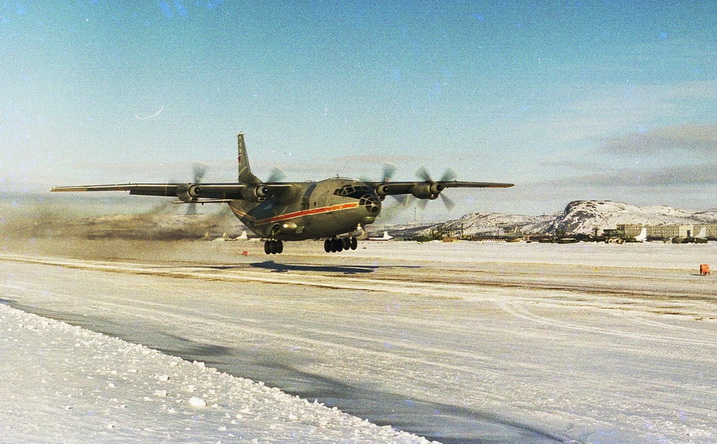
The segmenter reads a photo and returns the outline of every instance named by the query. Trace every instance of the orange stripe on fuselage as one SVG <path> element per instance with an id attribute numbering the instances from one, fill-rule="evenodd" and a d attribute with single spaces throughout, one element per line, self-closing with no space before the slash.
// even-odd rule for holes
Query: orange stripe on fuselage
<path id="1" fill-rule="evenodd" d="M 355 208 L 359 206 L 358 202 L 347 203 L 325 207 L 317 208 L 295 212 L 278 215 L 270 218 L 259 220 L 253 220 L 254 218 L 247 214 L 233 208 L 231 208 L 234 213 L 241 216 L 250 218 L 254 223 L 258 225 L 284 221 L 290 219 L 304 216 L 320 214 L 335 211 Z"/>

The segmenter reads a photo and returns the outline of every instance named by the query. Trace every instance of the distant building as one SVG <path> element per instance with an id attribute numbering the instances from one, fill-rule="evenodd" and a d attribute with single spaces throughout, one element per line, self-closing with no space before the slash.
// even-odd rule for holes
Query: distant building
<path id="1" fill-rule="evenodd" d="M 647 229 L 647 237 L 653 239 L 669 239 L 677 237 L 687 238 L 688 237 L 705 237 L 713 239 L 717 239 L 717 224 L 687 224 L 681 225 L 674 224 L 670 225 L 647 225 L 643 226 Z M 640 224 L 618 224 L 616 229 L 608 229 L 604 230 L 605 236 L 610 237 L 631 238 L 639 235 L 644 227 Z"/>
<path id="2" fill-rule="evenodd" d="M 648 238 L 661 239 L 668 239 L 678 237 L 680 232 L 680 225 L 657 225 L 655 226 L 647 226 L 647 234 Z"/>
<path id="3" fill-rule="evenodd" d="M 629 238 L 636 237 L 641 233 L 643 226 L 642 224 L 617 224 L 617 232 L 623 236 L 621 237 Z M 649 237 L 649 231 L 648 234 Z"/>
<path id="4" fill-rule="evenodd" d="M 717 224 L 701 224 L 693 226 L 695 231 L 693 235 L 696 236 L 700 236 L 704 228 L 704 235 L 708 238 L 713 239 L 717 239 Z"/>

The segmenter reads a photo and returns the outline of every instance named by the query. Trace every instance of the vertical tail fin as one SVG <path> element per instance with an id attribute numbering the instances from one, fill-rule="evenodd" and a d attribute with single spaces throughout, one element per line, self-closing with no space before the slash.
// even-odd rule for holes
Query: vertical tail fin
<path id="1" fill-rule="evenodd" d="M 262 182 L 251 172 L 251 170 L 248 157 L 244 140 L 244 133 L 239 133 L 237 137 L 238 139 L 238 181 L 241 183 L 249 183 L 253 184 Z"/>
<path id="2" fill-rule="evenodd" d="M 647 228 L 643 227 L 640 233 L 635 238 L 636 241 L 641 242 L 645 242 L 647 239 Z"/>

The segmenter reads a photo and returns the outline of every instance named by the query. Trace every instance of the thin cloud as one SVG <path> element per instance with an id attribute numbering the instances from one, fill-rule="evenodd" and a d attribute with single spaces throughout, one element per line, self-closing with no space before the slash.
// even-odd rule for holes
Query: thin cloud
<path id="1" fill-rule="evenodd" d="M 691 185 L 717 185 L 717 163 L 687 166 L 668 167 L 642 171 L 622 169 L 613 172 L 578 176 L 547 181 L 546 184 L 557 186 L 571 186 L 616 187 L 667 187 Z"/>
<path id="2" fill-rule="evenodd" d="M 610 153 L 635 154 L 647 154 L 668 151 L 681 150 L 693 153 L 699 153 L 712 154 L 717 153 L 717 124 L 706 124 L 704 125 L 688 125 L 670 126 L 661 128 L 643 133 L 636 133 L 611 139 L 604 145 L 604 149 Z"/>
<path id="3" fill-rule="evenodd" d="M 583 87 L 589 95 L 565 105 L 561 112 L 535 122 L 532 131 L 537 134 L 541 134 L 553 143 L 573 143 L 583 141 L 598 142 L 608 136 L 643 126 L 648 122 L 667 121 L 684 121 L 702 110 L 701 105 L 712 100 L 717 100 L 717 81 L 693 81 L 670 84 L 624 85 L 613 85 L 605 87 L 598 85 Z"/>

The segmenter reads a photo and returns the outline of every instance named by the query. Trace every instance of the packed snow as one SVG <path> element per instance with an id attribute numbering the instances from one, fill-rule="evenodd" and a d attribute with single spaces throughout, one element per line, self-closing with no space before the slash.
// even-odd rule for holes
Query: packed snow
<path id="1" fill-rule="evenodd" d="M 6 377 L 0 378 L 0 427 L 3 442 L 287 442 L 385 442 L 418 443 L 426 440 L 385 426 L 380 427 L 321 404 L 300 399 L 251 380 L 230 376 L 200 362 L 189 362 L 137 344 L 133 344 L 58 321 L 23 312 L 0 303 L 0 371 Z"/>
<path id="2" fill-rule="evenodd" d="M 2 296 L 10 305 L 86 327 L 82 329 L 2 307 L 3 349 L 5 372 L 19 377 L 0 383 L 0 393 L 8 402 L 0 416 L 12 441 L 148 440 L 225 441 L 239 440 L 370 441 L 417 441 L 421 436 L 444 442 L 717 442 L 717 321 L 715 276 L 698 276 L 699 263 L 715 263 L 717 244 L 677 245 L 658 243 L 620 245 L 584 243 L 566 245 L 493 242 L 364 242 L 358 250 L 327 256 L 319 242 L 288 243 L 284 255 L 266 257 L 259 242 L 220 242 L 72 241 L 65 244 L 37 239 L 21 252 L 0 253 Z M 317 398 L 325 405 L 417 435 L 402 434 L 312 403 Z M 86 328 L 103 332 L 129 342 L 89 332 Z"/>

